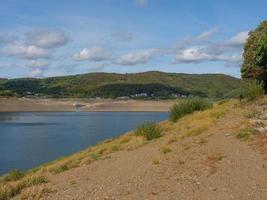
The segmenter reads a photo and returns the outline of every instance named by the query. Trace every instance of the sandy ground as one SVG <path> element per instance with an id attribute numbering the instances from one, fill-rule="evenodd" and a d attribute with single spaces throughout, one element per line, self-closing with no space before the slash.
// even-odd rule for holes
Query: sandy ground
<path id="1" fill-rule="evenodd" d="M 8 112 L 31 111 L 77 111 L 77 109 L 72 105 L 76 104 L 80 104 L 83 106 L 78 110 L 83 111 L 168 111 L 170 107 L 174 102 L 170 100 L 162 101 L 156 101 L 122 100 L 97 100 L 75 99 L 39 99 L 17 98 L 0 98 L 0 112 Z"/>

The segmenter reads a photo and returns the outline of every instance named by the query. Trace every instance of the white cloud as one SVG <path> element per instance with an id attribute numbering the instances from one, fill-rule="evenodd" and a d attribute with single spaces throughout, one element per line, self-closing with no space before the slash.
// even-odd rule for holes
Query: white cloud
<path id="1" fill-rule="evenodd" d="M 157 49 L 148 49 L 146 50 L 140 51 L 132 53 L 125 54 L 120 57 L 117 61 L 118 64 L 123 65 L 135 65 L 139 64 L 146 63 L 157 54 L 159 53 L 159 50 Z"/>
<path id="2" fill-rule="evenodd" d="M 208 31 L 206 31 L 196 37 L 191 38 L 184 40 L 178 45 L 176 47 L 174 51 L 175 55 L 174 63 L 197 63 L 215 61 L 225 62 L 225 66 L 237 66 L 239 67 L 242 60 L 242 48 L 248 36 L 248 32 L 244 31 L 239 33 L 228 40 L 221 42 L 215 42 L 210 39 L 213 34 L 217 32 L 217 27 Z"/>
<path id="3" fill-rule="evenodd" d="M 209 30 L 207 30 L 196 36 L 192 37 L 188 37 L 182 40 L 176 44 L 175 48 L 180 50 L 183 49 L 187 48 L 193 45 L 205 43 L 210 42 L 210 38 L 216 33 L 220 30 L 216 27 Z"/>
<path id="4" fill-rule="evenodd" d="M 87 60 L 96 62 L 103 61 L 111 59 L 111 53 L 110 53 L 104 49 L 100 47 L 90 48 L 92 49 L 85 48 L 83 49 L 79 52 L 74 54 L 72 58 L 76 61 L 82 61 Z"/>
<path id="5" fill-rule="evenodd" d="M 60 30 L 39 29 L 38 29 L 36 30 L 31 31 L 27 33 L 26 34 L 26 42 L 31 45 L 37 46 L 43 48 L 55 48 L 66 45 L 69 41 L 70 39 L 69 37 L 64 31 Z"/>
<path id="6" fill-rule="evenodd" d="M 41 69 L 48 67 L 50 65 L 47 61 L 39 60 L 34 60 L 30 61 L 27 65 L 28 67 L 35 68 L 43 68 Z"/>
<path id="7" fill-rule="evenodd" d="M 175 62 L 178 63 L 191 63 L 207 61 L 212 59 L 212 56 L 204 52 L 201 52 L 201 50 L 197 48 L 190 48 L 183 50 L 175 55 Z"/>
<path id="8" fill-rule="evenodd" d="M 140 6 L 146 6 L 148 4 L 149 0 L 135 0 L 136 3 Z"/>
<path id="9" fill-rule="evenodd" d="M 50 52 L 46 49 L 41 48 L 33 45 L 27 45 L 19 43 L 13 43 L 15 44 L 10 44 L 4 47 L 2 50 L 3 53 L 8 56 L 15 56 L 21 58 L 28 59 L 45 58 L 49 57 Z"/>
<path id="10" fill-rule="evenodd" d="M 231 39 L 226 42 L 226 46 L 227 45 L 235 47 L 242 47 L 246 41 L 248 37 L 248 33 L 249 33 L 248 31 L 245 31 L 241 32 L 232 37 Z"/>
<path id="11" fill-rule="evenodd" d="M 233 65 L 238 63 L 242 60 L 242 56 L 239 54 L 233 54 L 219 53 L 221 54 L 213 53 L 208 51 L 208 48 L 200 48 L 194 47 L 196 48 L 191 48 L 185 49 L 176 54 L 174 63 L 197 63 L 215 61 L 221 61 L 226 62 L 227 65 Z"/>
<path id="12" fill-rule="evenodd" d="M 211 37 L 220 30 L 216 27 L 214 28 L 203 32 L 195 38 L 198 40 L 206 40 L 211 38 L 209 37 Z"/>
<path id="13" fill-rule="evenodd" d="M 30 59 L 30 60 L 42 58 L 46 58 L 50 57 L 52 49 L 65 45 L 69 40 L 69 38 L 65 32 L 61 30 L 38 29 L 35 29 L 35 30 L 25 33 L 25 40 L 18 40 L 18 38 L 14 36 L 6 35 L 1 35 L 0 38 L 0 43 L 4 43 L 5 45 L 2 49 L 2 53 L 7 56 L 12 56 L 24 59 Z"/>
<path id="14" fill-rule="evenodd" d="M 43 77 L 43 70 L 39 69 L 34 69 L 34 70 L 30 72 L 30 77 L 36 78 L 40 78 Z"/>

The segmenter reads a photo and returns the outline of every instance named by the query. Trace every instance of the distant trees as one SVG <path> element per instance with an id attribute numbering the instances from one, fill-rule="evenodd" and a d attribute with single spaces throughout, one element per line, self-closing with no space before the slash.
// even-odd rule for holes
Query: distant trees
<path id="1" fill-rule="evenodd" d="M 241 70 L 241 74 L 242 78 L 247 79 L 256 79 L 264 82 L 265 86 L 265 90 L 267 90 L 267 20 L 261 23 L 255 30 L 249 33 L 249 37 L 245 45 L 243 54 L 244 60 Z"/>

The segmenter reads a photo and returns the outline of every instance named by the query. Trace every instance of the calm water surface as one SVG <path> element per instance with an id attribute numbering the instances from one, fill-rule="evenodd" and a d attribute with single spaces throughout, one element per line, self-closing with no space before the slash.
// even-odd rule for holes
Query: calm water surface
<path id="1" fill-rule="evenodd" d="M 39 165 L 46 162 L 68 155 L 86 148 L 99 142 L 100 141 L 117 136 L 127 131 L 134 129 L 141 123 L 147 121 L 161 121 L 167 118 L 167 112 L 40 112 L 20 112 L 18 113 L 0 113 L 0 174 L 4 174 L 11 170 L 16 169 L 25 170 Z"/>

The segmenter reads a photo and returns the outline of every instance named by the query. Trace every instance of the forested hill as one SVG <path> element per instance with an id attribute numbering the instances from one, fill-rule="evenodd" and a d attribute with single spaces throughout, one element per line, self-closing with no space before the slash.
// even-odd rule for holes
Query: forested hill
<path id="1" fill-rule="evenodd" d="M 146 95 L 152 98 L 168 98 L 181 95 L 190 95 L 214 98 L 233 97 L 239 95 L 240 93 L 242 83 L 240 79 L 221 74 L 192 74 L 170 73 L 153 71 L 149 72 L 128 74 L 104 73 L 91 73 L 78 75 L 55 77 L 40 79 L 27 78 L 3 80 L 0 81 L 0 94 L 5 95 L 11 95 L 15 94 L 20 96 L 32 94 L 33 95 L 44 95 L 52 97 L 94 97 L 115 98 L 124 96 L 128 96 L 130 97 Z"/>

